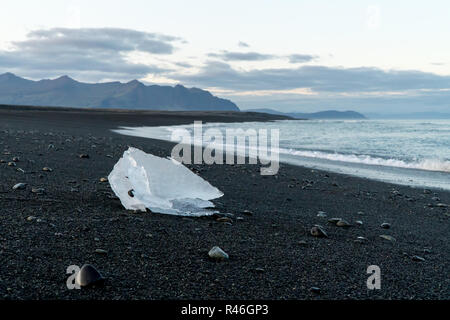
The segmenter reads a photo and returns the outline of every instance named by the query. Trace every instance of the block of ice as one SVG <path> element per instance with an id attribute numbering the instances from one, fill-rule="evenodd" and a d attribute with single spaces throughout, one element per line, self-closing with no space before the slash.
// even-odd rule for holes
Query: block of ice
<path id="1" fill-rule="evenodd" d="M 182 164 L 172 159 L 158 157 L 144 152 L 131 146 L 116 164 L 108 177 L 112 189 L 119 198 L 123 206 L 129 210 L 146 211 L 146 207 L 153 212 L 178 215 L 191 216 L 211 215 L 213 211 L 204 208 L 215 206 L 209 200 L 223 196 L 223 193 L 199 176 L 195 174 Z"/>

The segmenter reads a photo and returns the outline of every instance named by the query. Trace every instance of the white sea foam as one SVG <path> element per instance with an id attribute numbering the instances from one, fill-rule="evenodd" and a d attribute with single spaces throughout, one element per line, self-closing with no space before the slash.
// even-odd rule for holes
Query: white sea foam
<path id="1" fill-rule="evenodd" d="M 288 149 L 280 149 L 280 153 L 289 154 L 291 155 L 312 158 L 324 159 L 332 161 L 338 161 L 352 163 L 357 163 L 371 165 L 387 166 L 392 167 L 416 169 L 432 171 L 450 172 L 450 161 L 435 159 L 426 159 L 408 162 L 403 160 L 395 159 L 388 159 L 366 155 L 343 154 L 335 153 L 330 153 L 319 151 L 308 151 Z"/>

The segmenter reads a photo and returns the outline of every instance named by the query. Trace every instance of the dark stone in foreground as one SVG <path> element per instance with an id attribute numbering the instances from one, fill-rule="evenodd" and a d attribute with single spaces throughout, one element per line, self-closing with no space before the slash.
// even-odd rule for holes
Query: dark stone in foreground
<path id="1" fill-rule="evenodd" d="M 97 269 L 93 266 L 89 264 L 84 264 L 80 270 L 77 274 L 75 279 L 76 283 L 82 287 L 86 287 L 91 286 L 97 284 L 102 284 L 105 280 Z"/>

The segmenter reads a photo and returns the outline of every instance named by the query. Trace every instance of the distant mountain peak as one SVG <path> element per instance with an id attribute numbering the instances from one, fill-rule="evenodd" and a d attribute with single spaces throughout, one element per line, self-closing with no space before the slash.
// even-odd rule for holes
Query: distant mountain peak
<path id="1" fill-rule="evenodd" d="M 54 81 L 61 82 L 77 82 L 77 81 L 66 75 L 62 75 L 64 76 L 61 76 L 55 79 Z"/>
<path id="2" fill-rule="evenodd" d="M 126 83 L 127 84 L 144 84 L 136 79 L 135 79 L 133 80 L 132 80 Z"/>
<path id="3" fill-rule="evenodd" d="M 20 78 L 18 77 L 14 74 L 10 72 L 5 72 L 7 73 L 0 74 L 0 78 L 4 78 L 9 79 Z"/>
<path id="4" fill-rule="evenodd" d="M 9 73 L 0 75 L 0 104 L 43 106 L 110 108 L 146 109 L 151 110 L 199 110 L 208 111 L 212 110 L 233 111 L 239 111 L 238 107 L 229 100 L 219 98 L 204 90 L 198 89 L 189 89 L 179 84 L 174 87 L 154 85 L 147 86 L 136 79 L 126 83 L 117 82 L 101 83 L 87 83 L 79 82 L 65 75 L 55 79 L 35 81 L 21 78 Z"/>

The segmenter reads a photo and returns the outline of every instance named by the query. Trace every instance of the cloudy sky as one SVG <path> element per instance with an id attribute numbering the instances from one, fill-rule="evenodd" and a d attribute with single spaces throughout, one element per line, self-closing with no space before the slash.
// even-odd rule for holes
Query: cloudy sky
<path id="1" fill-rule="evenodd" d="M 450 112 L 450 18 L 450 4 L 447 0 L 415 1 L 316 0 L 312 1 L 288 0 L 269 1 L 265 0 L 216 1 L 212 0 L 168 1 L 130 0 L 126 1 L 102 0 L 46 0 L 34 1 L 16 0 L 3 3 L 0 13 L 0 73 L 9 72 L 31 79 L 54 78 L 64 74 L 84 82 L 127 81 L 138 79 L 146 83 L 193 86 L 209 90 L 218 96 L 231 99 L 243 109 L 254 108 L 272 108 L 284 111 L 355 110 L 363 112 L 394 113 L 435 111 Z"/>

